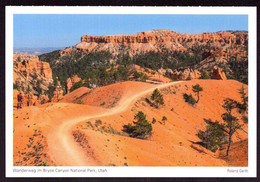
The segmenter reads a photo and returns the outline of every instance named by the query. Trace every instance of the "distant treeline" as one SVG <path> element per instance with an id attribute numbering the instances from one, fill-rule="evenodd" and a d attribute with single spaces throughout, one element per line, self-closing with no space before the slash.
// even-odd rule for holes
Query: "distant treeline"
<path id="1" fill-rule="evenodd" d="M 136 55 L 131 57 L 127 54 L 120 54 L 115 56 L 106 51 L 85 53 L 75 50 L 73 50 L 66 55 L 59 56 L 59 51 L 54 51 L 50 53 L 40 55 L 39 57 L 41 61 L 49 62 L 53 73 L 53 78 L 59 77 L 58 78 L 64 88 L 66 87 L 66 80 L 73 75 L 78 75 L 83 80 L 82 85 L 87 86 L 95 85 L 98 86 L 102 86 L 114 83 L 120 81 L 124 81 L 129 79 L 129 76 L 134 73 L 129 71 L 128 65 L 135 64 L 145 68 L 149 68 L 153 70 L 157 70 L 161 68 L 165 69 L 169 68 L 173 70 L 176 69 L 194 68 L 202 59 L 202 55 L 205 49 L 210 50 L 212 47 L 202 46 L 198 46 L 196 43 L 190 50 L 182 52 L 168 52 L 167 49 L 161 53 L 149 52 Z M 248 69 L 248 62 L 243 60 L 232 60 L 225 65 L 220 65 L 227 73 L 228 78 L 237 80 L 247 84 L 248 74 L 247 67 Z M 114 69 L 116 65 L 118 68 Z"/>

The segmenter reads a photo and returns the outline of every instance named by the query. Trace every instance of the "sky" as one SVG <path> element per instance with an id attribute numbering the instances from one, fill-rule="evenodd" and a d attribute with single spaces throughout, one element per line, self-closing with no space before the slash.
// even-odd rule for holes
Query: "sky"
<path id="1" fill-rule="evenodd" d="M 158 29 L 163 29 L 176 31 L 180 33 L 196 34 L 206 32 L 213 32 L 229 30 L 248 30 L 248 15 L 110 15 L 101 14 L 97 15 L 82 15 L 70 14 L 72 15 L 60 14 L 15 14 L 14 17 L 14 48 L 33 48 L 56 47 L 66 47 L 73 46 L 80 42 L 81 35 L 91 35 L 95 36 L 125 34 L 134 34 L 140 32 Z"/>

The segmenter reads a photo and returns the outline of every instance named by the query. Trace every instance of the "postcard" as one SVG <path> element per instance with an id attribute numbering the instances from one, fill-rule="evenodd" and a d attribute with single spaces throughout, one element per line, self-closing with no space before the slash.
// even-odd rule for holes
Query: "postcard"
<path id="1" fill-rule="evenodd" d="M 256 7 L 47 7 L 30 7 L 8 6 L 6 10 L 6 162 L 6 177 L 256 177 Z"/>

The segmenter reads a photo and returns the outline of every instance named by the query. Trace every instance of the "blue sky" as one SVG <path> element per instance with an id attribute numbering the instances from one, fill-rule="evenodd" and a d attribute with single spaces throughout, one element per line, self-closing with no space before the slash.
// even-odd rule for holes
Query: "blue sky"
<path id="1" fill-rule="evenodd" d="M 76 15 L 72 15 L 30 14 L 14 14 L 14 48 L 22 48 L 26 47 L 30 48 L 35 47 L 63 47 L 72 46 L 80 42 L 81 35 L 93 35 L 97 36 L 104 35 L 129 34 L 134 34 L 139 32 L 157 29 L 164 29 L 176 31 L 182 33 L 196 34 L 206 32 L 213 32 L 225 30 L 248 30 L 248 15 Z"/>

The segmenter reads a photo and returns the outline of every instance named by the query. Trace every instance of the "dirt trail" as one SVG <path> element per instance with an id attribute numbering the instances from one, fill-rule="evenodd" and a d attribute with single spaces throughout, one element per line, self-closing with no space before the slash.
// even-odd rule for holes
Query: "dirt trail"
<path id="1" fill-rule="evenodd" d="M 61 122 L 61 124 L 57 126 L 48 134 L 47 139 L 48 144 L 49 148 L 49 154 L 54 162 L 59 166 L 80 166 L 99 165 L 97 162 L 87 157 L 86 153 L 82 149 L 74 140 L 73 136 L 71 132 L 73 128 L 76 124 L 85 120 L 96 118 L 100 118 L 102 117 L 109 116 L 121 113 L 127 110 L 132 103 L 142 96 L 147 94 L 151 92 L 157 88 L 162 88 L 166 87 L 183 82 L 182 80 L 177 82 L 173 82 L 159 85 L 154 85 L 154 87 L 148 89 L 137 94 L 125 96 L 121 98 L 117 106 L 102 113 L 98 113 L 89 115 L 88 116 L 75 118 Z"/>

